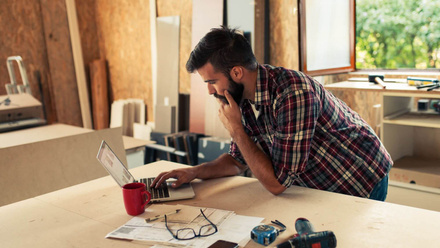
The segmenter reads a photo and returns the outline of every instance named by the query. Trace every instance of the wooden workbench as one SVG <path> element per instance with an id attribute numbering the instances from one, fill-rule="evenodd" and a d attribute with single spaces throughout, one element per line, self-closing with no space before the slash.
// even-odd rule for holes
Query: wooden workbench
<path id="1" fill-rule="evenodd" d="M 338 247 L 436 247 L 440 242 L 438 231 L 440 227 L 440 213 L 436 212 L 339 194 L 293 186 L 278 196 L 271 195 L 256 179 L 237 176 L 210 180 L 193 182 L 196 197 L 192 199 L 166 203 L 216 208 L 234 211 L 238 214 L 265 218 L 265 224 L 276 219 L 287 225 L 287 230 L 280 235 L 274 244 L 282 242 L 295 233 L 294 225 L 296 218 L 303 217 L 309 219 L 317 231 L 332 230 L 337 237 Z M 12 204 L 0 207 L 0 239 L 3 247 L 13 248 L 18 247 L 58 247 L 145 247 L 145 244 L 132 243 L 128 241 L 105 239 L 105 235 L 133 218 L 125 213 L 121 190 L 114 180 L 108 176 Z M 135 177 L 155 176 L 162 171 L 184 167 L 176 163 L 161 161 L 136 168 L 131 170 Z M 245 247 L 264 247 L 251 241 Z"/>

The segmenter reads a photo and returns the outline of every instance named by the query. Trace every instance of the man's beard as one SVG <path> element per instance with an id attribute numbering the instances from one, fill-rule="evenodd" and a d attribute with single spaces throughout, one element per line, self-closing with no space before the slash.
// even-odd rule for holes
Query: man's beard
<path id="1" fill-rule="evenodd" d="M 245 85 L 234 82 L 230 76 L 229 77 L 229 82 L 228 91 L 233 98 L 235 102 L 239 105 L 242 99 L 244 88 L 244 86 Z M 215 93 L 214 96 L 215 97 L 219 99 L 223 102 L 227 104 L 229 104 L 228 101 L 225 96 Z"/>

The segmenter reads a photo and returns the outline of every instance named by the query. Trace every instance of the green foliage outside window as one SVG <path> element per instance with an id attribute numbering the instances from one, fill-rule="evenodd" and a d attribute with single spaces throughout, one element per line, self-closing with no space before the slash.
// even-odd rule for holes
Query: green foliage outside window
<path id="1" fill-rule="evenodd" d="M 356 0 L 356 69 L 394 69 L 413 68 L 417 69 L 440 68 L 440 0 Z"/>

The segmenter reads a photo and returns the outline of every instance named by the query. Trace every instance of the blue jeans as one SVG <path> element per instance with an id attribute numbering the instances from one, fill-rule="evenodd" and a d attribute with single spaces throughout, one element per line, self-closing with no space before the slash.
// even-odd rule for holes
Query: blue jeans
<path id="1" fill-rule="evenodd" d="M 373 190 L 370 195 L 369 199 L 377 200 L 381 201 L 385 201 L 387 195 L 388 185 L 388 173 L 373 189 Z"/>

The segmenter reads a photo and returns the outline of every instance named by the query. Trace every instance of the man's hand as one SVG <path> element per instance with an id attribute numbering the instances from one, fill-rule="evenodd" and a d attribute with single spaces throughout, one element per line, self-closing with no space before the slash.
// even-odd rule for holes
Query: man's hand
<path id="1" fill-rule="evenodd" d="M 225 127 L 229 132 L 234 141 L 237 145 L 246 162 L 254 175 L 263 185 L 270 192 L 275 195 L 281 194 L 286 188 L 277 181 L 271 159 L 262 151 L 246 133 L 241 122 L 241 113 L 239 107 L 227 90 L 224 94 L 230 105 L 220 102 L 219 115 L 220 119 Z"/>
<path id="2" fill-rule="evenodd" d="M 218 101 L 220 105 L 219 112 L 219 117 L 221 121 L 224 126 L 228 131 L 232 138 L 234 138 L 234 134 L 238 131 L 244 131 L 241 121 L 241 113 L 239 107 L 233 98 L 227 90 L 224 91 L 224 96 L 225 96 L 229 103 L 230 104 L 227 104 L 218 99 Z"/>
<path id="3" fill-rule="evenodd" d="M 175 178 L 178 180 L 174 182 L 170 185 L 174 188 L 180 187 L 182 184 L 190 182 L 196 178 L 195 168 L 194 167 L 190 167 L 188 168 L 184 168 L 160 173 L 154 180 L 151 185 L 151 187 L 158 187 L 166 180 L 170 178 Z"/>

